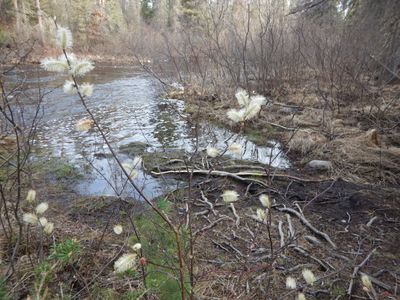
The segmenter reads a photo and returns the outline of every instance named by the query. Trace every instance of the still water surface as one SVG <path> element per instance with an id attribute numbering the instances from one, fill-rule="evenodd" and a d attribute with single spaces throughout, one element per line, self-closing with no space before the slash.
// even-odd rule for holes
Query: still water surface
<path id="1" fill-rule="evenodd" d="M 83 82 L 90 82 L 95 84 L 94 94 L 88 100 L 88 105 L 96 116 L 116 149 L 134 142 L 142 142 L 149 145 L 145 151 L 150 152 L 158 152 L 178 150 L 194 151 L 196 143 L 194 127 L 184 119 L 184 103 L 179 100 L 160 98 L 161 90 L 154 79 L 140 70 L 131 67 L 98 65 L 93 71 L 83 79 Z M 42 155 L 66 161 L 83 170 L 84 176 L 75 186 L 76 191 L 84 195 L 115 195 L 116 191 L 124 196 L 137 197 L 136 193 L 129 185 L 125 185 L 121 175 L 113 160 L 109 158 L 109 152 L 96 131 L 80 132 L 75 130 L 75 124 L 78 120 L 87 117 L 83 108 L 76 96 L 65 95 L 61 89 L 66 75 L 53 74 L 41 71 L 36 67 L 27 67 L 24 71 L 13 74 L 16 79 L 23 77 L 34 90 L 39 82 L 44 91 L 49 92 L 45 97 L 42 123 L 38 130 L 37 143 Z M 287 168 L 290 164 L 280 151 L 278 142 L 270 141 L 264 146 L 257 146 L 244 136 L 238 136 L 226 129 L 218 127 L 205 121 L 200 126 L 199 147 L 204 150 L 209 144 L 221 149 L 225 148 L 225 141 L 230 137 L 243 146 L 243 154 L 235 157 L 251 161 L 256 161 L 266 164 L 273 158 L 272 165 L 279 168 Z M 140 169 L 135 180 L 149 198 L 153 198 L 180 183 L 172 179 L 155 178 Z M 128 162 L 133 158 L 119 152 L 120 160 Z M 110 182 L 115 188 L 110 187 Z"/>

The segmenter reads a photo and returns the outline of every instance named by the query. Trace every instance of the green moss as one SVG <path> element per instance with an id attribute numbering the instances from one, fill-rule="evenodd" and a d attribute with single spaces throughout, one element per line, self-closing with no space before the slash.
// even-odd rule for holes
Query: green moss
<path id="1" fill-rule="evenodd" d="M 186 156 L 186 152 L 183 150 L 170 150 L 172 151 L 161 152 L 143 153 L 142 157 L 144 164 L 148 170 L 151 170 L 173 159 L 182 159 Z"/>
<path id="2" fill-rule="evenodd" d="M 73 165 L 69 162 L 61 159 L 52 158 L 46 161 L 42 160 L 38 161 L 33 164 L 32 168 L 35 174 L 39 177 L 44 176 L 53 178 L 57 180 L 68 179 L 73 179 L 75 180 L 83 177 L 82 172 L 77 167 Z"/>
<path id="3" fill-rule="evenodd" d="M 132 142 L 126 145 L 123 145 L 119 148 L 120 152 L 128 155 L 134 157 L 132 156 L 137 156 L 141 155 L 145 152 L 147 148 L 151 146 L 151 145 L 148 144 L 143 142 Z"/>

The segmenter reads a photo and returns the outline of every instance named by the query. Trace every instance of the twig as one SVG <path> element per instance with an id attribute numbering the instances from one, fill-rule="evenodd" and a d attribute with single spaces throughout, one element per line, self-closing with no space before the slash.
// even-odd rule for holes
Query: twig
<path id="1" fill-rule="evenodd" d="M 374 217 L 370 219 L 366 225 L 368 227 L 370 227 L 373 223 L 374 221 L 378 219 L 377 215 L 376 217 L 375 215 Z"/>
<path id="2" fill-rule="evenodd" d="M 265 122 L 268 124 L 272 126 L 277 127 L 284 130 L 292 131 L 296 131 L 297 128 L 286 127 L 275 123 L 269 122 Z"/>
<path id="3" fill-rule="evenodd" d="M 333 270 L 335 270 L 335 268 L 333 266 L 310 254 L 305 250 L 304 249 L 294 245 L 289 245 L 289 247 L 293 248 L 293 249 L 307 257 L 310 258 L 315 261 L 322 267 L 325 269 L 323 270 L 328 270 L 329 268 Z"/>
<path id="4" fill-rule="evenodd" d="M 326 233 L 320 231 L 313 226 L 305 217 L 295 210 L 290 208 L 285 208 L 275 208 L 278 210 L 282 212 L 287 212 L 295 215 L 300 219 L 303 224 L 307 226 L 310 230 L 324 239 L 335 249 L 337 248 L 336 244 L 334 243 Z"/>
<path id="5" fill-rule="evenodd" d="M 361 263 L 354 268 L 352 275 L 347 292 L 350 298 L 352 294 L 353 283 L 354 285 L 354 280 L 359 271 L 367 262 L 377 249 L 378 248 L 374 248 Z"/>
<path id="6" fill-rule="evenodd" d="M 237 178 L 235 177 L 247 176 L 266 177 L 283 178 L 291 179 L 296 181 L 305 182 L 323 182 L 332 180 L 330 179 L 310 179 L 302 178 L 286 174 L 275 174 L 271 175 L 265 172 L 265 168 L 261 168 L 264 172 L 258 172 L 244 171 L 233 173 L 225 171 L 219 170 L 212 170 L 212 171 L 204 169 L 189 170 L 193 172 L 193 174 L 199 174 L 219 176 L 224 176 L 231 177 L 235 178 L 239 180 L 244 180 L 244 178 Z M 179 168 L 171 168 L 165 169 L 161 172 L 151 171 L 152 175 L 157 176 L 168 174 L 185 174 L 189 171 L 181 167 Z M 244 167 L 248 168 L 250 166 L 244 166 L 238 165 L 236 166 L 222 167 L 225 169 L 233 169 L 237 168 Z M 259 169 L 259 167 L 254 166 L 249 169 Z"/>
<path id="7" fill-rule="evenodd" d="M 236 226 L 239 226 L 240 222 L 240 218 L 236 211 L 236 210 L 233 203 L 230 203 L 230 207 L 236 219 L 236 223 L 235 221 Z"/>
<path id="8" fill-rule="evenodd" d="M 279 221 L 278 225 L 278 229 L 280 237 L 280 246 L 281 248 L 285 246 L 285 242 L 284 233 L 282 229 L 283 222 L 281 221 Z"/>
<path id="9" fill-rule="evenodd" d="M 286 214 L 286 216 L 288 224 L 289 234 L 288 238 L 291 239 L 289 238 L 294 238 L 295 236 L 295 231 L 292 224 L 291 218 L 289 214 Z"/>
<path id="10" fill-rule="evenodd" d="M 224 216 L 220 218 L 206 226 L 196 231 L 195 231 L 193 235 L 195 236 L 201 232 L 202 232 L 206 230 L 210 229 L 216 225 L 218 223 L 225 220 L 232 219 L 226 216 Z"/>
<path id="11" fill-rule="evenodd" d="M 208 199 L 205 195 L 203 191 L 201 189 L 200 194 L 201 192 L 201 197 L 203 201 L 199 200 L 202 202 L 207 204 L 210 208 L 210 209 L 214 215 L 218 215 L 217 214 L 214 209 L 214 206 Z"/>
<path id="12" fill-rule="evenodd" d="M 368 276 L 371 281 L 371 282 L 384 289 L 390 292 L 393 292 L 394 290 L 394 288 L 389 285 L 384 283 L 376 278 L 371 276 L 366 273 L 360 271 L 357 273 L 361 275 L 361 276 L 365 275 Z"/>
<path id="13" fill-rule="evenodd" d="M 193 174 L 200 174 L 210 176 L 216 176 L 229 177 L 237 180 L 243 182 L 256 183 L 271 190 L 272 191 L 276 192 L 278 191 L 274 189 L 269 186 L 264 182 L 260 180 L 248 178 L 241 177 L 240 175 L 233 173 L 223 171 L 209 170 L 190 170 Z M 151 174 L 155 176 L 159 176 L 169 174 L 187 174 L 188 170 L 169 170 L 171 171 L 167 171 L 159 172 L 151 171 Z M 254 174 L 247 173 L 243 175 L 249 176 L 256 175 Z M 259 174 L 259 176 L 263 176 L 266 174 Z"/>

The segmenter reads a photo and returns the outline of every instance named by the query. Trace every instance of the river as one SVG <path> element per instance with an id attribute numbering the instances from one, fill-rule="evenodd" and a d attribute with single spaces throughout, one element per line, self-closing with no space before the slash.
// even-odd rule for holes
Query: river
<path id="1" fill-rule="evenodd" d="M 96 65 L 96 67 L 83 81 L 95 84 L 94 92 L 87 102 L 116 150 L 135 142 L 147 143 L 146 152 L 163 152 L 183 149 L 189 153 L 195 149 L 196 142 L 193 125 L 185 120 L 184 101 L 173 99 L 162 99 L 162 91 L 156 80 L 138 68 L 123 66 Z M 77 121 L 87 116 L 77 96 L 63 94 L 62 86 L 66 75 L 43 72 L 36 66 L 29 66 L 10 74 L 9 79 L 16 81 L 23 78 L 31 91 L 37 90 L 39 84 L 45 94 L 41 124 L 38 129 L 36 145 L 40 153 L 42 158 L 57 159 L 67 162 L 82 170 L 83 175 L 74 185 L 75 191 L 83 195 L 104 196 L 115 195 L 115 190 L 123 196 L 137 197 L 136 192 L 124 184 L 122 177 L 114 161 L 109 156 L 109 151 L 94 129 L 84 133 L 74 129 Z M 263 146 L 257 146 L 244 136 L 237 136 L 227 129 L 219 127 L 204 120 L 199 126 L 199 149 L 204 149 L 210 144 L 220 149 L 224 149 L 226 139 L 231 137 L 243 146 L 242 154 L 233 158 L 259 162 L 267 165 L 273 157 L 272 166 L 279 168 L 289 168 L 289 162 L 281 152 L 279 143 L 272 141 Z M 157 178 L 151 176 L 141 168 L 135 180 L 149 198 L 153 198 L 172 188 L 179 186 L 180 182 L 173 179 Z M 133 158 L 119 151 L 118 155 L 122 161 L 129 161 Z M 114 189 L 110 187 L 110 183 L 114 184 Z"/>

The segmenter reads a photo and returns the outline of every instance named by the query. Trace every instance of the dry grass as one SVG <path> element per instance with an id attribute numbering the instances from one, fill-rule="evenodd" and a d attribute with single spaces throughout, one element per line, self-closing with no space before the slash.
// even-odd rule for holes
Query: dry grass
<path id="1" fill-rule="evenodd" d="M 308 154 L 318 147 L 320 148 L 324 146 L 327 141 L 325 137 L 317 132 L 309 130 L 299 130 L 292 139 L 290 139 L 291 135 L 287 134 L 285 139 L 289 140 L 288 147 L 289 151 L 293 151 L 299 153 L 304 156 L 308 155 Z"/>
<path id="2" fill-rule="evenodd" d="M 376 135 L 371 135 L 370 132 L 363 135 L 349 138 L 338 139 L 330 144 L 333 154 L 332 158 L 335 162 L 335 164 L 341 167 L 344 176 L 350 180 L 365 183 L 370 182 L 386 184 L 400 184 L 400 148 L 389 145 L 384 143 L 381 138 L 376 139 Z M 376 141 L 380 141 L 377 146 Z"/>

